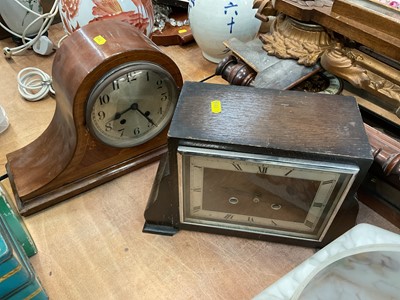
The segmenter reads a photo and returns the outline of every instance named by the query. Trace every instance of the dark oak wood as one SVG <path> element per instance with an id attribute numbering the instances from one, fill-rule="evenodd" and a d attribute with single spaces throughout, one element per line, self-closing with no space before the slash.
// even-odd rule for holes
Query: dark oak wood
<path id="1" fill-rule="evenodd" d="M 148 61 L 162 66 L 169 71 L 179 89 L 182 85 L 182 79 L 179 69 L 171 58 L 160 51 L 158 47 L 145 36 L 128 24 L 117 21 L 105 21 L 85 26 L 68 37 L 57 52 L 54 60 L 52 73 L 57 102 L 55 114 L 48 128 L 38 139 L 25 147 L 7 155 L 7 169 L 20 212 L 24 215 L 28 215 L 138 168 L 159 158 L 166 149 L 167 128 L 151 140 L 139 146 L 127 148 L 114 148 L 100 142 L 89 133 L 85 123 L 85 105 L 92 89 L 101 76 L 117 66 L 132 61 Z M 93 39 L 100 35 L 107 41 L 100 45 Z"/>
<path id="2" fill-rule="evenodd" d="M 321 157 L 348 158 L 353 157 L 355 164 L 360 157 L 369 161 L 371 157 L 371 151 L 357 104 L 352 97 L 329 95 L 322 95 L 292 91 L 283 91 L 208 84 L 203 85 L 187 82 L 182 92 L 172 122 L 173 126 L 169 133 L 169 137 L 208 142 L 213 142 L 226 145 L 241 145 L 245 140 L 247 147 L 261 151 L 275 151 L 291 153 L 302 153 L 302 156 L 313 158 L 316 154 Z M 217 99 L 222 100 L 223 112 L 217 115 L 210 113 L 210 101 Z M 192 100 L 181 101 L 187 97 Z"/>
<path id="3" fill-rule="evenodd" d="M 381 177 L 369 172 L 366 178 L 360 187 L 357 192 L 358 200 L 365 204 L 379 214 L 396 226 L 400 228 L 400 190 Z"/>
<path id="4" fill-rule="evenodd" d="M 374 161 L 365 180 L 358 191 L 358 199 L 370 207 L 395 225 L 400 227 L 400 142 L 387 134 L 365 123 L 366 131 L 373 151 Z"/>
<path id="5" fill-rule="evenodd" d="M 168 156 L 160 165 L 145 214 L 146 223 L 143 231 L 150 232 L 158 231 L 167 234 L 173 234 L 174 230 L 182 228 L 250 238 L 297 244 L 305 246 L 320 246 L 327 243 L 353 226 L 356 220 L 358 204 L 354 197 L 356 191 L 367 172 L 373 160 L 371 150 L 355 98 L 336 95 L 324 95 L 293 91 L 282 91 L 248 87 L 186 82 L 183 87 L 171 125 L 168 137 Z M 239 232 L 232 233 L 221 229 L 183 225 L 179 222 L 177 147 L 188 146 L 269 155 L 277 157 L 295 158 L 307 160 L 349 164 L 358 166 L 360 170 L 323 242 L 288 239 L 281 237 Z M 210 102 L 216 99 L 222 101 L 222 112 L 214 115 L 210 109 Z"/>
<path id="6" fill-rule="evenodd" d="M 364 124 L 373 152 L 375 166 L 379 168 L 380 174 L 385 180 L 389 182 L 393 185 L 400 190 L 400 142 L 392 138 L 388 135 L 372 127 L 367 124 Z"/>
<path id="7" fill-rule="evenodd" d="M 237 85 L 248 86 L 253 82 L 255 77 L 257 73 L 245 63 L 239 60 L 233 55 L 230 55 L 221 60 L 221 61 L 217 66 L 216 71 L 216 75 L 219 75 L 228 82 L 233 85 Z"/>

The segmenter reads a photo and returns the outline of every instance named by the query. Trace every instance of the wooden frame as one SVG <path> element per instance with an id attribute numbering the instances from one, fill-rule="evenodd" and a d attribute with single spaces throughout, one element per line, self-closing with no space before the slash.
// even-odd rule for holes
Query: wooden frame
<path id="1" fill-rule="evenodd" d="M 278 0 L 274 1 L 266 0 L 254 0 L 254 6 L 258 8 L 257 17 L 264 21 L 268 20 L 268 14 L 278 14 L 271 25 L 269 33 L 259 35 L 265 51 L 280 58 L 290 58 L 295 59 L 301 64 L 309 66 L 320 62 L 322 67 L 331 73 L 348 81 L 355 87 L 372 95 L 378 100 L 373 103 L 386 111 L 396 123 L 400 126 L 400 79 L 399 74 L 400 62 L 400 37 L 395 33 L 400 32 L 400 12 L 369 0 L 317 0 L 313 1 L 291 0 Z"/>

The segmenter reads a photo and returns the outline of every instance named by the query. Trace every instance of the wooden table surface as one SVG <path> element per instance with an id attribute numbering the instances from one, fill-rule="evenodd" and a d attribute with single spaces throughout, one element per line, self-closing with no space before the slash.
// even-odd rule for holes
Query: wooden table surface
<path id="1" fill-rule="evenodd" d="M 51 299 L 244 299 L 250 299 L 313 254 L 315 249 L 201 233 L 182 231 L 171 237 L 141 233 L 144 222 L 143 214 L 157 168 L 158 163 L 154 163 L 29 217 L 23 218 L 38 248 L 38 254 L 31 258 L 31 262 Z M 52 57 L 40 57 L 30 51 L 21 56 L 16 56 L 12 60 L 0 59 L 0 105 L 5 109 L 11 124 L 7 131 L 0 135 L 0 175 L 5 174 L 6 154 L 22 147 L 36 139 L 50 123 L 55 107 L 55 99 L 48 97 L 40 102 L 28 102 L 21 98 L 17 90 L 16 74 L 24 67 L 37 67 L 51 74 Z M 178 65 L 185 80 L 198 81 L 214 73 L 216 65 L 204 60 L 196 43 L 183 46 L 161 47 Z M 400 234 L 399 229 L 361 203 L 358 222 L 371 223 Z M 63 34 L 61 23 L 52 27 L 48 37 L 57 42 Z M 11 40 L 2 40 L 0 46 L 13 45 Z M 11 194 L 11 188 L 7 179 L 2 182 Z M 210 82 L 225 83 L 221 78 L 215 78 Z"/>

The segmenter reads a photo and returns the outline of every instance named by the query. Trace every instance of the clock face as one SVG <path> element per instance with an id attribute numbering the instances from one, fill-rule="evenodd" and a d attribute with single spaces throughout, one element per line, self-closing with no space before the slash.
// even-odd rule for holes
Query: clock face
<path id="1" fill-rule="evenodd" d="M 178 152 L 180 222 L 186 224 L 219 228 L 270 235 L 275 235 L 321 241 L 324 235 L 345 197 L 350 186 L 359 170 L 357 166 L 291 159 L 278 158 L 268 156 L 180 146 Z"/>
<path id="2" fill-rule="evenodd" d="M 316 74 L 307 79 L 296 86 L 292 89 L 294 90 L 310 92 L 324 94 L 340 94 L 343 88 L 343 80 L 326 71 L 324 71 Z"/>
<path id="3" fill-rule="evenodd" d="M 163 68 L 153 63 L 141 61 L 124 64 L 110 71 L 96 84 L 87 102 L 86 119 L 90 132 L 103 143 L 116 147 L 131 147 L 144 143 L 159 134 L 167 125 L 172 117 L 178 95 L 178 89 L 172 76 Z"/>

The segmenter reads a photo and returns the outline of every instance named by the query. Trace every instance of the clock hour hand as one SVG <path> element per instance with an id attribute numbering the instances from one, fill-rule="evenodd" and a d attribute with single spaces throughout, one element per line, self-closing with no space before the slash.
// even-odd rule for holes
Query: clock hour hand
<path id="1" fill-rule="evenodd" d="M 126 109 L 120 112 L 115 113 L 114 117 L 108 122 L 114 121 L 120 119 L 122 115 L 131 110 L 133 110 L 137 111 L 144 117 L 145 117 L 148 122 L 154 126 L 158 127 L 157 126 L 152 119 L 148 116 L 150 114 L 142 112 L 139 108 L 138 104 L 136 103 L 132 103 L 129 108 Z"/>
<path id="2" fill-rule="evenodd" d="M 121 112 L 116 112 L 113 118 L 109 121 L 108 122 L 114 121 L 120 119 L 122 115 L 131 110 L 135 110 L 134 105 L 138 105 L 136 103 L 132 103 L 130 107 Z"/>

